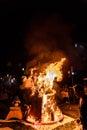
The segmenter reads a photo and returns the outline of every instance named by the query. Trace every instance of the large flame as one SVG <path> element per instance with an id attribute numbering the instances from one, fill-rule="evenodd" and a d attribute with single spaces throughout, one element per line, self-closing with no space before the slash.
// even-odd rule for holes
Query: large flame
<path id="1" fill-rule="evenodd" d="M 57 62 L 52 63 L 46 67 L 44 72 L 39 73 L 39 75 L 35 75 L 34 70 L 34 68 L 31 69 L 31 76 L 29 76 L 27 80 L 26 78 L 24 81 L 24 83 L 21 89 L 26 88 L 27 90 L 28 92 L 28 89 L 27 89 L 28 87 L 31 93 L 29 94 L 31 95 L 25 96 L 25 100 L 27 100 L 27 97 L 32 99 L 32 96 L 35 96 L 35 98 L 33 98 L 32 103 L 31 102 L 32 106 L 31 113 L 28 113 L 31 115 L 28 115 L 27 120 L 28 121 L 33 122 L 37 120 L 37 117 L 41 119 L 41 122 L 48 123 L 46 122 L 55 121 L 61 121 L 59 120 L 63 119 L 63 115 L 61 111 L 57 105 L 56 100 L 55 102 L 55 97 L 56 91 L 52 88 L 53 86 L 53 82 L 56 76 L 57 81 L 62 81 L 63 77 L 62 68 L 63 64 L 66 59 L 67 58 L 61 58 L 61 60 Z M 38 115 L 35 108 L 37 108 L 38 104 L 36 101 L 36 97 L 38 102 L 41 96 L 42 100 L 42 103 L 38 106 L 42 105 L 40 109 L 42 109 L 37 112 L 39 113 Z M 38 91 L 38 95 L 37 97 L 37 93 Z M 36 68 L 35 69 L 36 71 Z"/>
<path id="2" fill-rule="evenodd" d="M 67 58 L 62 58 L 59 62 L 51 63 L 46 69 L 46 78 L 49 79 L 50 83 L 50 86 L 52 89 L 53 83 L 54 78 L 57 78 L 57 81 L 62 81 L 63 77 L 62 68 L 63 64 L 66 59 Z"/>

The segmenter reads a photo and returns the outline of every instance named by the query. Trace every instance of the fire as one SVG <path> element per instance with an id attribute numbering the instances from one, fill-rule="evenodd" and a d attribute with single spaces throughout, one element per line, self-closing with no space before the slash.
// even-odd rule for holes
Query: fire
<path id="1" fill-rule="evenodd" d="M 33 98 L 32 102 L 31 103 L 32 108 L 30 113 L 29 114 L 27 118 L 28 121 L 36 121 L 38 117 L 39 119 L 40 117 L 41 122 L 46 122 L 55 121 L 59 121 L 63 119 L 63 115 L 55 100 L 56 90 L 53 89 L 53 82 L 56 77 L 57 81 L 62 81 L 63 77 L 62 68 L 63 64 L 66 59 L 67 58 L 61 58 L 61 60 L 57 62 L 52 63 L 45 68 L 45 71 L 40 73 L 36 75 L 33 68 L 31 71 L 32 72 L 31 75 L 27 78 L 29 79 L 26 79 L 24 83 L 24 87 L 22 87 L 28 89 L 25 91 L 31 90 L 31 92 L 30 97 L 28 94 L 28 97 L 32 99 Z M 41 104 L 39 104 L 35 101 L 37 101 Z M 38 107 L 39 109 L 37 110 L 36 108 Z M 41 99 L 43 100 L 40 100 Z"/>
<path id="2" fill-rule="evenodd" d="M 67 58 L 62 58 L 59 62 L 51 63 L 46 69 L 46 78 L 49 79 L 50 83 L 50 85 L 51 89 L 53 85 L 53 81 L 56 76 L 57 80 L 57 81 L 61 81 L 63 79 L 62 68 L 63 64 L 66 59 Z"/>

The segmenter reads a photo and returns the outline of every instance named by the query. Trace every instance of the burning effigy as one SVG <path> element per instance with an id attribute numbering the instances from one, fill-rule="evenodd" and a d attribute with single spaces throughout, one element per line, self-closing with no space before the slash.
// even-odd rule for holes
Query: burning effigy
<path id="1" fill-rule="evenodd" d="M 62 81 L 63 78 L 62 69 L 63 64 L 66 59 L 67 58 L 63 58 L 58 62 L 52 63 L 47 66 L 43 72 L 38 73 L 38 74 L 33 71 L 33 69 L 31 69 L 31 73 L 29 77 L 28 78 L 24 77 L 24 81 L 20 88 L 25 92 L 24 97 L 24 99 L 26 103 L 28 106 L 28 111 L 26 117 L 26 121 L 31 122 L 33 122 L 38 121 L 42 123 L 57 122 L 63 120 L 63 116 L 62 112 L 58 106 L 55 99 L 55 96 L 57 92 L 53 88 L 53 82 L 56 77 L 57 82 L 58 81 Z"/>

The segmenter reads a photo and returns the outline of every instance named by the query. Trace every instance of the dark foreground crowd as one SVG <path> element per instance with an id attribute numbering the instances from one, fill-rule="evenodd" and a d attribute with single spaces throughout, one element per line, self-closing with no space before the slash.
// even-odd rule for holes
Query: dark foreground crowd
<path id="1" fill-rule="evenodd" d="M 77 96 L 79 98 L 79 102 L 80 116 L 80 120 L 82 124 L 83 128 L 83 130 L 87 130 L 87 84 L 82 85 L 84 86 L 80 85 L 76 85 L 74 89 L 75 89 L 75 92 Z"/>

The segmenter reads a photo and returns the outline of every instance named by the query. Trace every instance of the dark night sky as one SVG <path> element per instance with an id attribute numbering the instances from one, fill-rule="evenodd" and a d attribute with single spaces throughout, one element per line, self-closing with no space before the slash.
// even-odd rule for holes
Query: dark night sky
<path id="1" fill-rule="evenodd" d="M 1 64 L 2 64 L 8 61 L 17 62 L 25 62 L 28 57 L 28 52 L 26 51 L 31 51 L 30 47 L 26 50 L 27 43 L 25 46 L 26 36 L 29 32 L 29 38 L 31 37 L 35 38 L 31 34 L 32 30 L 35 30 L 36 27 L 36 30 L 39 25 L 40 27 L 38 28 L 42 28 L 41 27 L 38 23 L 42 25 L 44 20 L 44 24 L 46 22 L 46 28 L 47 26 L 47 21 L 46 21 L 42 18 L 45 17 L 45 19 L 48 19 L 49 16 L 55 15 L 61 17 L 63 23 L 67 24 L 66 29 L 68 25 L 69 26 L 73 28 L 73 31 L 69 34 L 72 40 L 72 41 L 79 42 L 85 42 L 86 45 L 87 41 L 87 36 L 86 38 L 87 30 L 87 22 L 86 18 L 87 14 L 87 4 L 86 0 L 82 1 L 76 1 L 78 2 L 72 1 L 68 2 L 68 1 L 65 2 L 63 1 L 55 3 L 37 3 L 19 2 L 12 2 L 4 0 L 3 0 L 0 5 L 0 46 L 1 44 L 0 50 L 0 54 Z M 66 45 L 64 45 L 64 43 L 59 47 L 66 51 L 67 49 L 63 48 L 66 46 L 68 46 L 70 45 L 65 42 Z M 38 13 L 39 14 L 39 20 L 42 19 L 41 23 L 40 21 L 39 23 L 36 17 Z M 35 17 L 36 19 L 37 25 L 35 25 Z M 28 39 L 30 43 L 31 46 L 31 42 L 32 43 L 30 39 Z M 49 20 L 48 20 L 49 23 L 51 21 Z M 59 45 L 55 46 L 58 47 L 58 46 Z M 61 26 L 60 29 L 61 31 Z M 74 43 L 69 43 L 72 44 Z"/>

